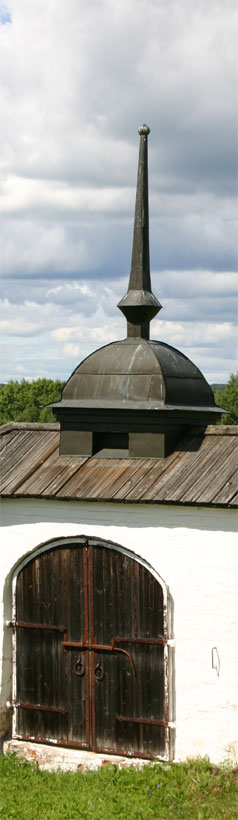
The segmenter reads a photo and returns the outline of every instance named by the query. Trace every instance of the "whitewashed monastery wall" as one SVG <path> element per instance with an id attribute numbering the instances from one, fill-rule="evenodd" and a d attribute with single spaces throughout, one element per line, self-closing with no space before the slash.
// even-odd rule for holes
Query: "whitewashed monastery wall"
<path id="1" fill-rule="evenodd" d="M 237 624 L 237 541 L 236 532 L 237 516 L 234 510 L 158 505 L 51 501 L 35 499 L 3 499 L 1 510 L 2 533 L 1 540 L 1 625 L 0 636 L 3 661 L 1 665 L 3 670 L 1 703 L 2 713 L 2 734 L 6 728 L 6 701 L 11 695 L 11 630 L 4 627 L 5 621 L 11 618 L 11 590 L 13 570 L 22 558 L 51 539 L 87 535 L 116 543 L 147 561 L 166 583 L 174 603 L 175 671 L 176 728 L 175 759 L 184 759 L 188 756 L 207 754 L 214 763 L 229 758 L 238 761 L 238 704 L 237 681 L 238 657 Z M 212 667 L 212 647 L 217 647 L 220 660 L 220 675 Z"/>

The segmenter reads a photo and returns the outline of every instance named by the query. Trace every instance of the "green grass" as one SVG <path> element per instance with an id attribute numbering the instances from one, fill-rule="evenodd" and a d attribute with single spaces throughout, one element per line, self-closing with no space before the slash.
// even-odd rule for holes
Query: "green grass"
<path id="1" fill-rule="evenodd" d="M 162 820 L 236 820 L 238 813 L 238 795 L 237 772 L 226 767 L 213 767 L 207 758 L 192 760 L 186 763 L 146 766 L 138 773 L 132 767 L 120 770 L 115 766 L 102 767 L 98 772 L 78 773 L 51 773 L 39 770 L 35 764 L 30 764 L 12 754 L 0 757 L 0 820 L 82 820 L 149 820 L 153 817 Z"/>

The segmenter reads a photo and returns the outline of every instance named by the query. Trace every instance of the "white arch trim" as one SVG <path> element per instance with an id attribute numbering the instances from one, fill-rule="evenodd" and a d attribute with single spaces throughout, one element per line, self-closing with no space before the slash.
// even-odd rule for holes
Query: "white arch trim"
<path id="1" fill-rule="evenodd" d="M 113 549 L 126 555 L 142 565 L 149 571 L 160 584 L 163 590 L 164 599 L 165 605 L 167 605 L 168 593 L 168 588 L 164 580 L 148 561 L 147 561 L 134 551 L 130 550 L 115 542 L 93 536 L 87 535 L 80 533 L 79 535 L 69 536 L 49 540 L 35 547 L 22 559 L 16 564 L 15 563 L 12 578 L 13 589 L 15 592 L 17 577 L 20 571 L 35 557 L 51 549 L 56 549 L 62 546 L 73 543 L 83 544 L 86 540 L 93 546 L 104 546 L 109 549 Z"/>

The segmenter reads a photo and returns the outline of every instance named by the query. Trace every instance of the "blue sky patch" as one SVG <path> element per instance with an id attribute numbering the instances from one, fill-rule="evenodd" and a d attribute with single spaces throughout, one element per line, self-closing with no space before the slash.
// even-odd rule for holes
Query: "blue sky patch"
<path id="1" fill-rule="evenodd" d="M 1 25 L 5 25 L 8 23 L 12 23 L 12 20 L 11 15 L 7 8 L 4 6 L 2 7 L 0 7 L 0 23 Z"/>

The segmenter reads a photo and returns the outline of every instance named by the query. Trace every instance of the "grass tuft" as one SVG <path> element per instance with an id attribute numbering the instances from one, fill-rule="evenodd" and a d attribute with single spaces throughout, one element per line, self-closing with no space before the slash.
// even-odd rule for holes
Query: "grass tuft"
<path id="1" fill-rule="evenodd" d="M 139 772 L 132 767 L 120 770 L 114 765 L 103 767 L 96 772 L 79 773 L 65 772 L 52 773 L 40 770 L 35 763 L 31 764 L 11 753 L 0 757 L 0 820 L 129 820 L 150 820 L 154 818 L 158 820 L 234 820 L 238 815 L 238 793 L 237 772 L 225 764 L 219 767 L 212 765 L 208 758 L 196 758 L 183 763 L 165 765 L 161 764 L 148 764 Z"/>

